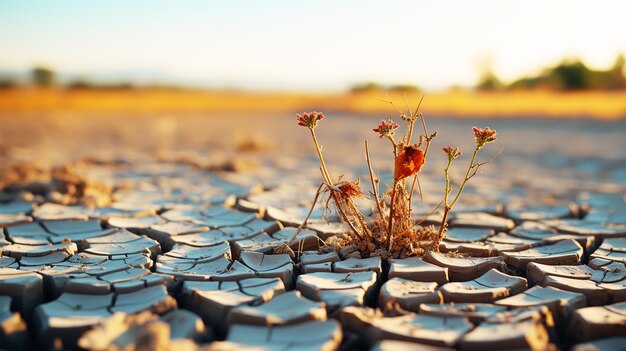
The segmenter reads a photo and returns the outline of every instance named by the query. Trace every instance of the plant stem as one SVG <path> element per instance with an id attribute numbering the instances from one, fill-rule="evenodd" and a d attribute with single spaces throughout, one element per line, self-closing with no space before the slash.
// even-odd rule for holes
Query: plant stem
<path id="1" fill-rule="evenodd" d="M 469 176 L 471 171 L 474 166 L 474 163 L 477 155 L 480 148 L 476 147 L 474 151 L 464 178 L 454 199 L 450 205 L 450 207 L 453 207 L 454 205 L 460 197 L 460 196 L 463 191 L 466 184 L 469 179 Z"/>
<path id="2" fill-rule="evenodd" d="M 326 185 L 329 187 L 330 195 L 334 202 L 340 215 L 344 222 L 346 222 L 358 238 L 362 238 L 361 234 L 358 231 L 350 221 L 348 217 L 338 201 L 335 192 L 333 188 L 334 185 L 330 176 L 323 158 L 322 151 L 317 139 L 313 128 L 309 128 L 318 156 L 320 162 L 321 168 L 320 167 L 322 176 L 325 181 Z"/>
<path id="3" fill-rule="evenodd" d="M 372 236 L 370 231 L 366 224 L 362 215 L 356 206 L 351 198 L 347 198 L 347 201 L 352 207 L 356 217 L 363 231 L 368 237 Z"/>
<path id="4" fill-rule="evenodd" d="M 449 158 L 446 166 L 444 170 L 445 180 L 445 190 L 443 202 L 444 204 L 444 212 L 442 220 L 440 226 L 438 234 L 439 241 L 444 234 L 447 227 L 447 218 L 452 206 L 448 205 L 448 200 L 451 189 L 449 171 L 449 169 L 453 160 L 452 158 Z M 438 250 L 438 245 L 436 247 Z"/>
<path id="5" fill-rule="evenodd" d="M 468 168 L 455 197 L 452 202 L 448 205 L 448 196 L 451 191 L 450 184 L 449 169 L 452 159 L 449 159 L 448 163 L 445 169 L 446 185 L 444 201 L 444 212 L 440 227 L 438 234 L 440 240 L 447 228 L 447 220 L 449 213 L 460 197 L 470 177 L 470 172 L 474 167 L 474 163 L 477 155 L 480 148 L 477 145 L 473 152 Z"/>
<path id="6" fill-rule="evenodd" d="M 388 230 L 388 243 L 389 251 L 391 252 L 393 240 L 393 232 L 392 230 L 393 226 L 393 222 L 394 206 L 396 191 L 397 185 L 397 181 L 394 176 L 394 181 L 390 199 L 391 200 L 390 205 L 389 219 Z"/>
<path id="7" fill-rule="evenodd" d="M 384 215 L 378 194 L 377 186 L 374 174 L 372 167 L 369 153 L 368 144 L 367 140 L 365 140 L 365 152 L 366 160 L 368 165 L 369 173 L 372 185 L 373 193 L 378 211 L 381 218 L 384 222 Z"/>
<path id="8" fill-rule="evenodd" d="M 408 124 L 408 130 L 405 143 L 406 145 L 410 145 L 411 143 L 412 136 L 414 127 L 414 122 L 416 122 L 411 118 Z"/>
<path id="9" fill-rule="evenodd" d="M 306 226 L 309 219 L 314 209 L 318 199 L 323 186 L 325 185 L 325 183 L 321 183 L 318 188 L 317 190 L 310 209 L 304 221 L 303 222 L 297 229 L 289 240 L 287 245 L 291 245 L 303 228 Z"/>
<path id="10" fill-rule="evenodd" d="M 332 180 L 329 175 L 322 153 L 322 151 L 318 142 L 313 128 L 309 128 L 312 138 L 314 142 L 315 146 L 321 166 L 322 172 L 322 176 L 327 184 L 330 186 L 334 186 Z"/>

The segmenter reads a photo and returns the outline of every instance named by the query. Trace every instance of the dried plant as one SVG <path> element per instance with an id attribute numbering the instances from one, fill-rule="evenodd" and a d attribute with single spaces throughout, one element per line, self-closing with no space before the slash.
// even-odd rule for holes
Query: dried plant
<path id="1" fill-rule="evenodd" d="M 421 225 L 425 220 L 418 221 L 411 218 L 413 197 L 417 184 L 419 195 L 423 196 L 419 180 L 419 173 L 425 164 L 432 141 L 437 135 L 437 131 L 430 134 L 420 109 L 421 101 L 413 112 L 407 103 L 408 114 L 399 109 L 393 101 L 383 101 L 394 107 L 402 120 L 406 123 L 406 131 L 400 139 L 396 140 L 396 133 L 399 125 L 390 118 L 382 121 L 373 131 L 381 138 L 390 141 L 394 161 L 393 185 L 381 194 L 379 190 L 380 179 L 374 173 L 370 159 L 368 143 L 365 139 L 365 156 L 369 171 L 375 210 L 374 214 L 367 219 L 354 204 L 354 199 L 368 196 L 361 190 L 360 182 L 342 181 L 341 177 L 334 183 L 330 176 L 315 131 L 319 122 L 325 118 L 324 113 L 316 112 L 297 114 L 296 118 L 299 125 L 309 129 L 319 159 L 322 182 L 318 188 L 312 205 L 304 221 L 289 241 L 276 249 L 277 253 L 293 253 L 289 247 L 306 224 L 321 194 L 329 194 L 325 204 L 325 210 L 334 207 L 343 222 L 349 226 L 351 233 L 341 238 L 335 238 L 332 244 L 338 247 L 356 247 L 362 257 L 374 255 L 378 256 L 398 258 L 420 255 L 429 250 L 438 251 L 439 245 L 447 230 L 447 222 L 450 212 L 460 197 L 468 181 L 476 175 L 481 166 L 491 161 L 477 163 L 476 158 L 480 149 L 487 144 L 496 140 L 496 131 L 489 128 L 473 128 L 476 144 L 473 154 L 464 177 L 452 201 L 449 200 L 452 189 L 449 171 L 453 161 L 463 154 L 458 147 L 447 146 L 442 149 L 449 159 L 444 170 L 445 182 L 444 196 L 440 204 L 429 213 L 433 214 L 443 203 L 443 216 L 439 227 Z M 413 140 L 414 128 L 417 121 L 421 122 L 422 130 L 416 144 Z"/>

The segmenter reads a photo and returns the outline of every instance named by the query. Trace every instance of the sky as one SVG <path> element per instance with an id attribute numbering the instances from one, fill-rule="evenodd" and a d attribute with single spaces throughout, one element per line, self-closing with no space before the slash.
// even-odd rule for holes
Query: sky
<path id="1" fill-rule="evenodd" d="M 163 1 L 159 0 L 109 1 L 55 0 L 0 0 L 0 72 L 26 71 L 35 65 L 46 65 L 58 71 L 76 76 L 130 79 L 218 88 L 256 90 L 338 91 L 357 83 L 372 81 L 384 84 L 413 84 L 429 90 L 436 90 L 455 85 L 472 86 L 479 80 L 480 68 L 488 63 L 502 80 L 510 81 L 522 75 L 537 73 L 544 67 L 556 64 L 566 57 L 578 57 L 593 68 L 604 69 L 610 66 L 618 53 L 626 53 L 626 1 L 532 0 L 521 1 L 477 0 L 469 1 L 279 0 L 269 1 L 247 0 L 216 1 L 204 0 Z"/>

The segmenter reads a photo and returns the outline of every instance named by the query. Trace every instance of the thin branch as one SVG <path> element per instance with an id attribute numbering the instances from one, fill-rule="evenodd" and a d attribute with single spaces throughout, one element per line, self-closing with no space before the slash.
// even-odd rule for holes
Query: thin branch
<path id="1" fill-rule="evenodd" d="M 417 107 L 414 114 L 411 116 L 416 117 L 417 117 L 423 100 L 425 96 L 425 94 L 422 94 L 422 97 L 421 97 Z"/>
<path id="2" fill-rule="evenodd" d="M 364 143 L 365 145 L 365 154 L 366 160 L 368 167 L 371 181 L 372 185 L 373 193 L 375 200 L 375 202 L 381 218 L 384 222 L 384 215 L 378 194 L 377 185 L 378 183 L 375 181 L 379 180 L 375 177 L 371 163 L 369 152 L 368 143 L 366 139 Z"/>
<path id="3" fill-rule="evenodd" d="M 322 154 L 322 150 L 319 144 L 317 139 L 313 128 L 309 128 L 319 159 L 321 168 L 322 176 L 324 178 L 325 182 L 332 186 L 333 184 L 324 161 L 323 155 Z"/>
<path id="4" fill-rule="evenodd" d="M 392 231 L 394 211 L 394 206 L 396 191 L 398 180 L 394 178 L 394 179 L 392 191 L 390 197 L 390 208 L 388 226 L 388 243 L 389 251 L 391 252 L 393 240 L 393 231 Z"/>
<path id="5" fill-rule="evenodd" d="M 494 160 L 502 153 L 503 149 L 502 147 L 495 155 L 488 160 L 483 162 L 479 162 L 473 165 L 472 168 L 474 168 L 474 170 L 470 176 L 466 179 L 469 181 L 469 179 L 470 179 L 476 175 L 480 167 L 493 161 Z"/>
<path id="6" fill-rule="evenodd" d="M 401 111 L 397 106 L 390 98 L 387 94 L 386 97 L 390 100 L 386 100 L 378 99 L 378 100 L 392 105 L 395 108 L 402 118 L 406 120 L 407 118 L 404 112 Z"/>
<path id="7" fill-rule="evenodd" d="M 416 225 L 420 225 L 427 220 L 430 216 L 436 212 L 443 203 L 444 201 L 444 199 L 442 199 L 438 205 L 428 214 L 420 221 L 417 223 L 416 224 Z"/>
<path id="8" fill-rule="evenodd" d="M 354 225 L 349 219 L 343 208 L 342 208 L 337 200 L 336 194 L 335 194 L 333 190 L 329 190 L 332 197 L 336 207 L 342 219 L 348 224 L 351 229 L 359 239 L 362 239 L 362 236 L 355 227 Z"/>
<path id="9" fill-rule="evenodd" d="M 404 99 L 406 106 L 408 110 L 409 116 L 412 116 L 411 108 L 410 108 L 407 97 L 406 91 L 403 91 L 404 95 Z"/>
<path id="10" fill-rule="evenodd" d="M 311 216 L 323 187 L 327 183 L 322 182 L 319 186 L 317 190 L 310 209 L 307 215 L 302 223 L 297 229 L 296 231 L 289 240 L 287 244 L 288 245 L 290 246 L 293 242 L 297 236 L 306 225 L 310 217 Z"/>

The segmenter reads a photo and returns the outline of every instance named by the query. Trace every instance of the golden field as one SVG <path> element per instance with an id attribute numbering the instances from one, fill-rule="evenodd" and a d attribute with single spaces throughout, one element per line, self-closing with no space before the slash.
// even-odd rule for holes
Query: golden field
<path id="1" fill-rule="evenodd" d="M 391 114 L 393 110 L 379 99 L 392 99 L 400 106 L 404 107 L 404 94 L 399 92 L 391 93 L 380 91 L 360 93 L 259 93 L 195 90 L 138 89 L 122 90 L 77 90 L 12 89 L 0 91 L 0 112 L 10 113 L 15 112 L 41 113 L 70 111 L 84 113 L 92 112 L 146 114 L 170 112 L 209 113 L 278 113 L 317 110 L 364 114 Z M 495 92 L 476 92 L 459 90 L 453 91 L 427 93 L 421 108 L 429 115 L 485 117 L 588 117 L 611 120 L 626 117 L 626 92 L 583 92 L 563 93 L 544 91 Z M 414 106 L 421 97 L 419 92 L 407 93 L 407 100 Z"/>

